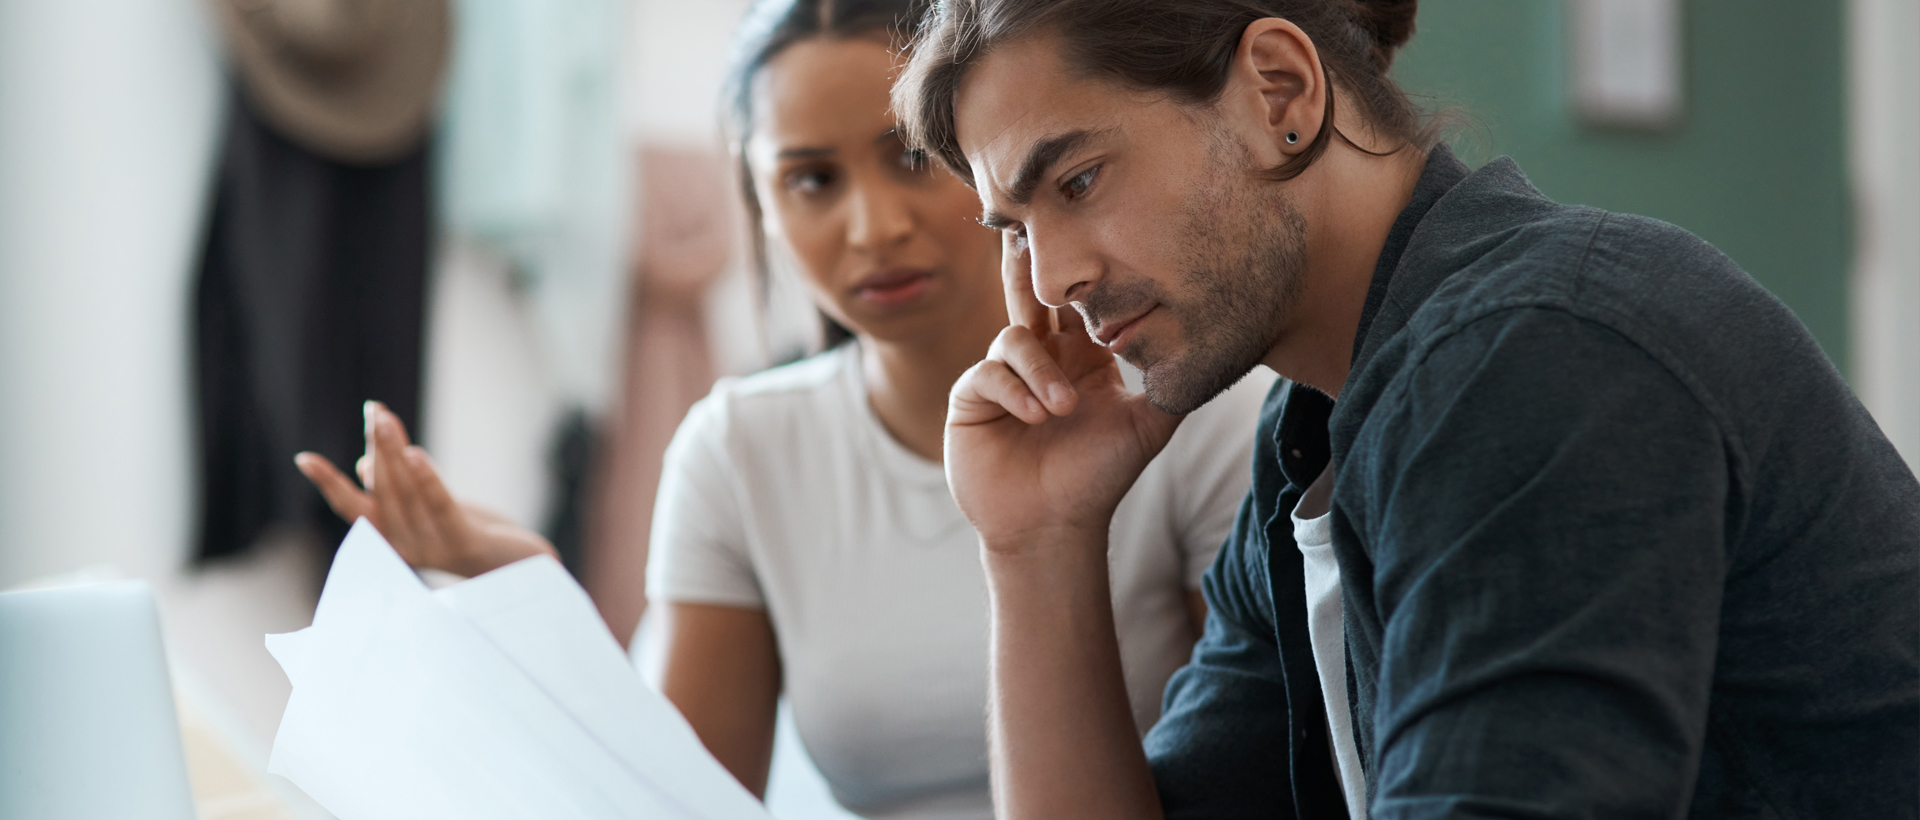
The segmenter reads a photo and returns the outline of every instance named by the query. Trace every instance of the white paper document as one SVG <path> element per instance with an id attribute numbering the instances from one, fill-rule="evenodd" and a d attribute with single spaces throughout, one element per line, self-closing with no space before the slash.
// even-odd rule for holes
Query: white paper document
<path id="1" fill-rule="evenodd" d="M 689 725 L 665 698 L 642 682 L 577 583 L 550 557 L 531 558 L 441 590 L 431 592 L 364 518 L 353 527 L 333 562 L 311 628 L 267 638 L 267 645 L 294 685 L 274 745 L 268 771 L 288 777 L 340 820 L 538 818 L 602 820 L 770 820 L 763 807 L 702 746 Z"/>

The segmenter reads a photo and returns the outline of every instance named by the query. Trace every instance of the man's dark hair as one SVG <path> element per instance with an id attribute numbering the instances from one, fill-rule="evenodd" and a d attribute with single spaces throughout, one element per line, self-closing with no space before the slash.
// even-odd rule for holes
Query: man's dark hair
<path id="1" fill-rule="evenodd" d="M 1417 0 L 941 0 L 930 9 L 913 46 L 910 63 L 894 89 L 894 106 L 912 142 L 938 157 L 971 185 L 972 176 L 958 142 L 954 110 L 958 89 L 967 71 L 990 53 L 1025 37 L 1042 34 L 1059 37 L 1064 62 L 1072 69 L 1138 89 L 1162 91 L 1185 105 L 1211 103 L 1223 88 L 1246 26 L 1262 18 L 1282 18 L 1295 24 L 1312 39 L 1331 83 L 1359 105 L 1366 126 L 1379 136 L 1425 149 L 1432 140 L 1419 112 L 1387 74 L 1395 53 L 1413 34 Z M 1326 123 L 1305 151 L 1270 172 L 1274 180 L 1292 179 L 1312 164 L 1336 136 L 1352 145 L 1335 123 L 1335 94 L 1326 95 Z"/>

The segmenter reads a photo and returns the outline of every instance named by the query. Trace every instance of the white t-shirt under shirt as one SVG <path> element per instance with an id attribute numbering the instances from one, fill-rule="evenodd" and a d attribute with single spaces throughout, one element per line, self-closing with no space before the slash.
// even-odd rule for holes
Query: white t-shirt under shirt
<path id="1" fill-rule="evenodd" d="M 783 668 L 783 684 L 802 740 L 841 804 L 874 818 L 991 818 L 984 719 L 987 688 L 987 611 L 977 538 L 951 498 L 941 465 L 915 455 L 888 434 L 866 400 L 857 345 L 850 344 L 808 360 L 720 385 L 689 412 L 667 452 L 652 531 L 648 589 L 651 599 L 766 609 L 774 626 Z M 1259 408 L 1273 377 L 1263 369 L 1185 420 L 1169 446 L 1146 470 L 1116 512 L 1110 545 L 1115 616 L 1126 681 L 1138 728 L 1143 732 L 1158 718 L 1162 690 L 1171 673 L 1186 661 L 1192 636 L 1186 601 L 1226 536 L 1250 480 L 1251 454 Z"/>
<path id="2" fill-rule="evenodd" d="M 1330 468 L 1309 487 L 1291 514 L 1295 541 L 1303 556 L 1305 594 L 1311 647 L 1326 709 L 1336 767 L 1351 820 L 1365 820 L 1365 781 L 1354 738 L 1348 697 L 1340 573 L 1331 545 L 1329 501 L 1333 476 Z"/>

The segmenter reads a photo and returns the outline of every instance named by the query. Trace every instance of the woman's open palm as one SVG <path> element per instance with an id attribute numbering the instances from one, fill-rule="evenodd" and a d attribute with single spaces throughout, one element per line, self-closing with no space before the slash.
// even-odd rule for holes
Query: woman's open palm
<path id="1" fill-rule="evenodd" d="M 367 452 L 356 465 L 360 486 L 319 453 L 304 452 L 295 456 L 296 467 L 315 484 L 337 514 L 350 521 L 365 516 L 410 565 L 473 576 L 533 555 L 555 553 L 545 538 L 479 506 L 456 501 L 445 487 L 425 450 L 410 444 L 399 418 L 378 402 L 366 402 Z"/>

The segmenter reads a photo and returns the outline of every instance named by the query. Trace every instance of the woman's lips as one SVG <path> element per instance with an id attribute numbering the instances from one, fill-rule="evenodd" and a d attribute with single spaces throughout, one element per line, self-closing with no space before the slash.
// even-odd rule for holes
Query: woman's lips
<path id="1" fill-rule="evenodd" d="M 857 297 L 882 306 L 894 306 L 912 301 L 926 292 L 933 285 L 933 273 L 921 270 L 889 270 L 868 276 L 854 286 L 853 293 Z"/>

